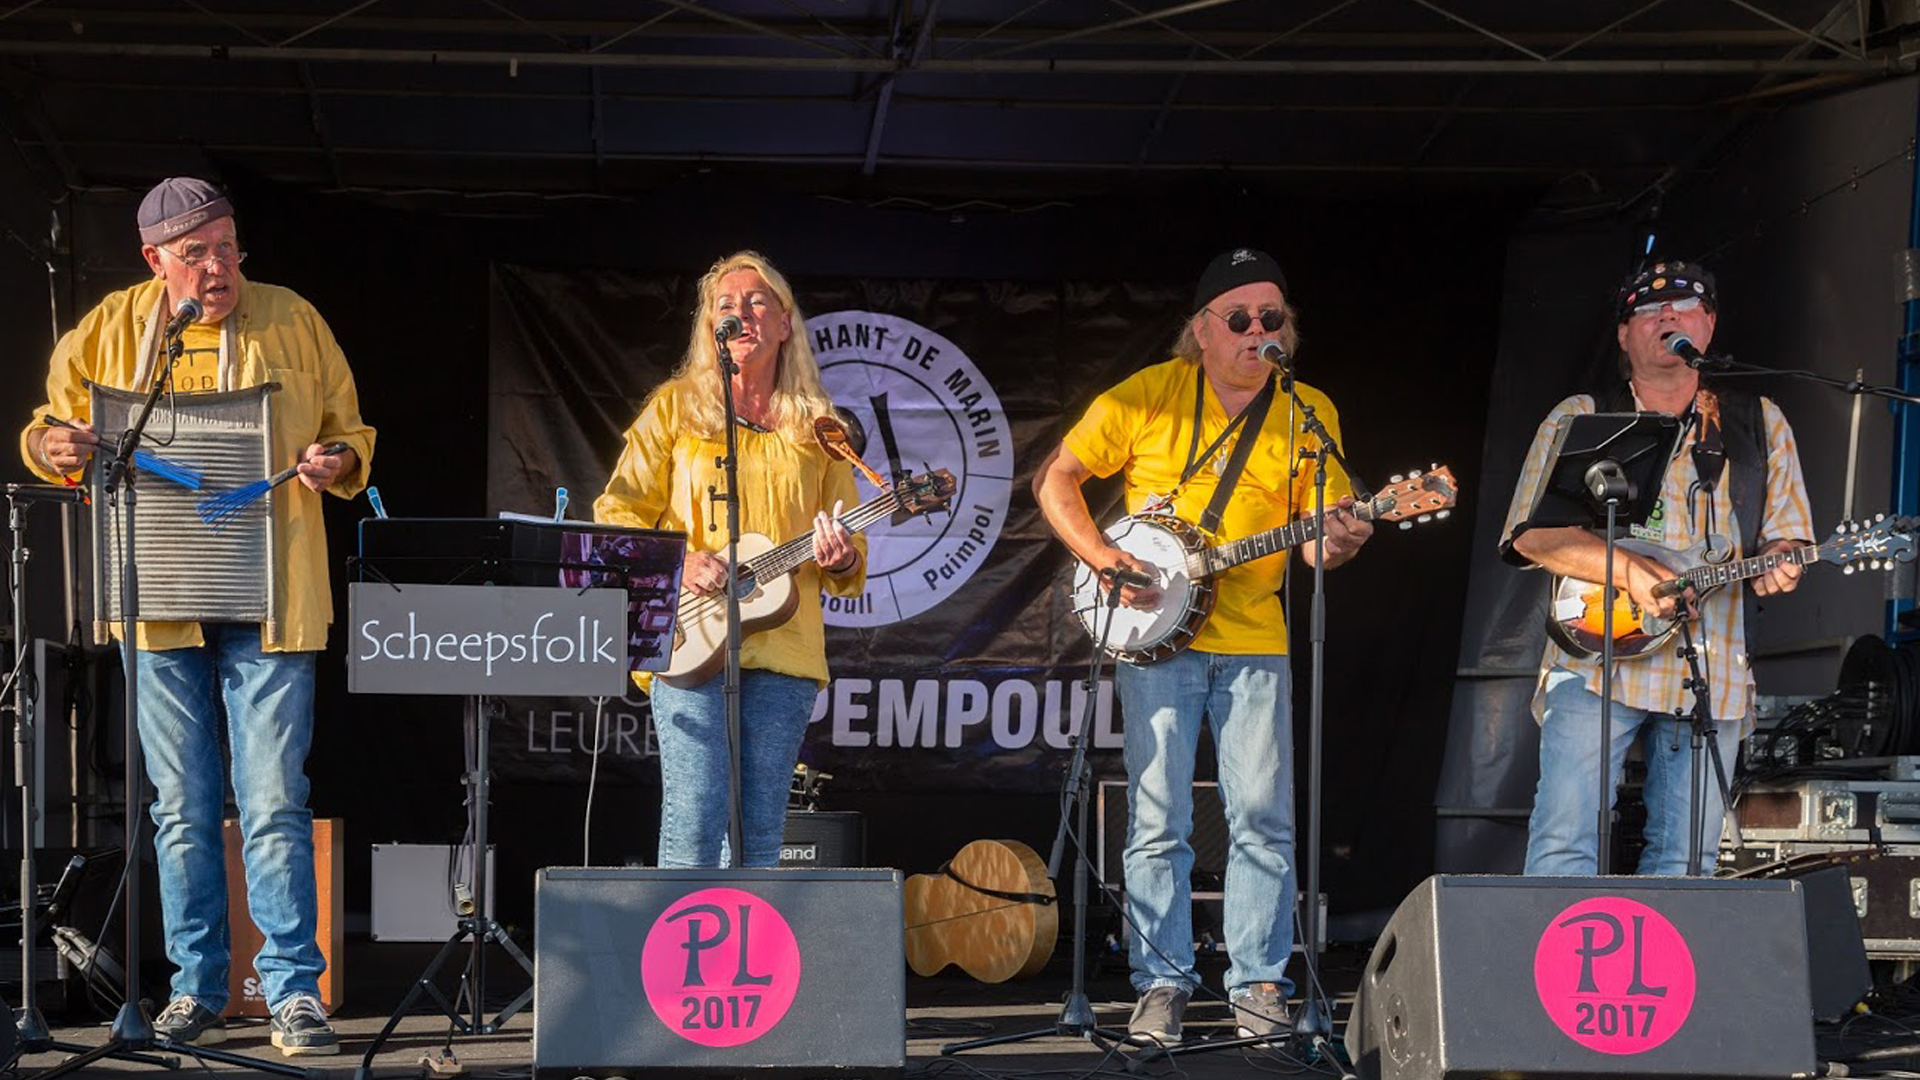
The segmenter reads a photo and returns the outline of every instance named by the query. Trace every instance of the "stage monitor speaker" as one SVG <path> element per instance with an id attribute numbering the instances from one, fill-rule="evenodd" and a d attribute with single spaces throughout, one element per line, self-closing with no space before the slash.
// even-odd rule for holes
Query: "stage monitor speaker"
<path id="1" fill-rule="evenodd" d="M 1782 1078 L 1812 1075 L 1815 1065 L 1802 894 L 1799 883 L 1670 878 L 1550 878 L 1434 876 L 1419 885 L 1395 912 L 1365 966 L 1346 1036 L 1347 1050 L 1363 1080 L 1479 1080 L 1483 1078 Z"/>
<path id="2" fill-rule="evenodd" d="M 1845 866 L 1826 866 L 1807 872 L 1794 872 L 1788 875 L 1802 884 L 1805 898 L 1805 921 L 1810 963 L 1809 978 L 1813 1015 L 1820 1020 L 1844 1019 L 1873 986 L 1871 967 L 1865 948 L 1859 910 L 1865 903 L 1864 895 L 1856 900 L 1855 884 Z M 1913 892 L 1909 884 L 1909 907 Z M 1864 893 L 1866 881 L 1859 884 Z"/>
<path id="3" fill-rule="evenodd" d="M 865 865 L 865 834 L 864 815 L 857 811 L 796 811 L 788 813 L 779 858 L 779 866 L 790 868 L 857 868 Z"/>
<path id="4" fill-rule="evenodd" d="M 700 870 L 547 868 L 536 875 L 534 1073 L 541 1080 L 664 1074 L 682 1076 L 898 1077 L 906 1065 L 902 878 L 892 870 Z"/>

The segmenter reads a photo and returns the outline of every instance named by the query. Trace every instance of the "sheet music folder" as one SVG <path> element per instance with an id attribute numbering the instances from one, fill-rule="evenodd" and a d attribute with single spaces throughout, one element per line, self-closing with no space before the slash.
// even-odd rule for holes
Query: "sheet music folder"
<path id="1" fill-rule="evenodd" d="M 1645 523 L 1658 502 L 1666 468 L 1672 459 L 1682 431 L 1680 419 L 1662 412 L 1583 414 L 1563 417 L 1559 422 L 1547 472 L 1528 518 L 1515 529 L 1514 536 L 1531 528 L 1578 527 L 1604 532 L 1606 506 L 1588 486 L 1587 472 L 1594 463 L 1606 458 L 1617 462 L 1629 481 L 1629 497 L 1617 507 L 1616 526 L 1623 531 Z"/>
<path id="2" fill-rule="evenodd" d="M 493 518 L 374 518 L 359 522 L 359 555 L 352 561 L 357 580 L 396 584 L 501 585 L 585 588 L 624 588 L 628 594 L 628 646 L 631 670 L 662 671 L 671 658 L 675 617 L 686 546 L 685 533 L 574 521 L 533 521 Z"/>

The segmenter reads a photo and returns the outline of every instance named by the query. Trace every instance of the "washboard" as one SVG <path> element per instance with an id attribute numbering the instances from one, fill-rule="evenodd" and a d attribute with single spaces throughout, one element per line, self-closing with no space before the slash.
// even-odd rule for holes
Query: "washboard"
<path id="1" fill-rule="evenodd" d="M 202 522 L 195 507 L 202 499 L 258 481 L 274 471 L 271 456 L 271 395 L 279 384 L 269 383 L 244 390 L 163 397 L 152 412 L 140 447 L 206 475 L 198 493 L 152 475 L 139 474 L 133 520 L 138 583 L 135 613 L 139 621 L 277 622 L 280 616 L 274 550 L 273 491 L 213 527 Z M 95 553 L 93 590 L 97 640 L 106 641 L 122 617 L 120 583 L 123 565 L 119 514 L 104 492 L 104 466 L 91 469 Z M 136 415 L 144 395 L 90 383 L 93 421 L 104 452 L 109 452 Z"/>

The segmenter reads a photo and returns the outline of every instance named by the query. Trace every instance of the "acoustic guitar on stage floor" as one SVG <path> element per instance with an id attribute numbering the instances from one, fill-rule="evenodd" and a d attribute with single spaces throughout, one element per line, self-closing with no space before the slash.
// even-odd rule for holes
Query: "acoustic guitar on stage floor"
<path id="1" fill-rule="evenodd" d="M 1119 659 L 1139 664 L 1163 660 L 1185 649 L 1198 635 L 1212 613 L 1216 597 L 1211 577 L 1235 566 L 1307 543 L 1319 536 L 1319 519 L 1310 515 L 1270 530 L 1222 544 L 1211 544 L 1199 526 L 1170 514 L 1152 512 L 1126 516 L 1104 531 L 1109 543 L 1151 568 L 1162 598 L 1155 608 L 1108 607 L 1104 601 L 1106 586 L 1089 565 L 1079 564 L 1073 587 L 1073 605 L 1085 631 L 1098 643 L 1105 628 L 1106 652 Z M 1371 500 L 1353 505 L 1352 512 L 1365 521 L 1400 523 L 1403 528 L 1448 516 L 1457 501 L 1458 485 L 1449 468 L 1438 466 L 1396 477 Z"/>
<path id="2" fill-rule="evenodd" d="M 938 873 L 910 875 L 904 886 L 905 950 L 909 966 L 917 975 L 930 976 L 953 964 L 982 982 L 995 983 L 1036 974 L 1051 955 L 1056 944 L 1059 919 L 1055 892 L 1044 861 L 1031 847 L 1014 840 L 979 840 L 966 844 Z"/>
<path id="3" fill-rule="evenodd" d="M 1861 569 L 1892 569 L 1896 563 L 1913 560 L 1916 549 L 1913 533 L 1920 527 L 1920 517 L 1888 517 L 1883 514 L 1865 522 L 1843 522 L 1827 542 L 1736 560 L 1732 543 L 1724 537 L 1713 536 L 1683 551 L 1636 539 L 1617 540 L 1617 549 L 1649 557 L 1674 572 L 1674 577 L 1657 585 L 1654 592 L 1663 598 L 1694 588 L 1698 602 L 1726 585 L 1761 575 L 1782 564 L 1806 566 L 1821 562 L 1834 563 L 1850 574 Z M 1546 626 L 1549 636 L 1567 653 L 1583 660 L 1601 655 L 1604 638 L 1604 588 L 1598 583 L 1557 575 L 1552 578 L 1550 608 Z M 1624 589 L 1615 590 L 1613 626 L 1616 660 L 1639 659 L 1657 652 L 1676 636 L 1680 620 L 1643 612 Z"/>

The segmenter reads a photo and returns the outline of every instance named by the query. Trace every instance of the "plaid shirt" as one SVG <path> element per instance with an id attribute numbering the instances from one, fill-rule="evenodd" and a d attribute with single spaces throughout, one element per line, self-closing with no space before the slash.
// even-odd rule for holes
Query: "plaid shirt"
<path id="1" fill-rule="evenodd" d="M 1695 642 L 1705 649 L 1700 659 L 1712 689 L 1711 709 L 1716 720 L 1734 722 L 1743 737 L 1751 727 L 1753 684 L 1745 644 L 1741 583 L 1735 583 L 1717 591 L 1700 605 L 1701 619 L 1694 627 Z M 1689 424 L 1664 477 L 1660 500 L 1648 521 L 1656 534 L 1637 529 L 1635 534 L 1680 552 L 1714 533 L 1737 539 L 1741 531 L 1735 523 L 1728 475 L 1713 490 L 1711 518 L 1705 513 L 1705 499 L 1686 497 L 1698 475 L 1691 452 L 1696 433 Z M 1768 451 L 1764 516 L 1757 534 L 1761 546 L 1772 539 L 1812 539 L 1810 511 L 1793 432 L 1774 402 L 1760 399 Z M 1613 697 L 1621 705 L 1662 713 L 1691 713 L 1694 698 L 1682 685 L 1691 672 L 1671 644 L 1650 655 L 1615 663 Z M 1559 403 L 1540 425 L 1529 451 L 1501 536 L 1510 539 L 1532 508 L 1545 475 L 1560 418 L 1595 411 L 1593 398 L 1578 394 Z M 1601 692 L 1600 658 L 1576 659 L 1549 640 L 1542 666 L 1542 686 L 1546 672 L 1556 666 L 1582 675 L 1595 695 Z M 1538 721 L 1544 701 L 1537 692 L 1532 707 Z"/>

